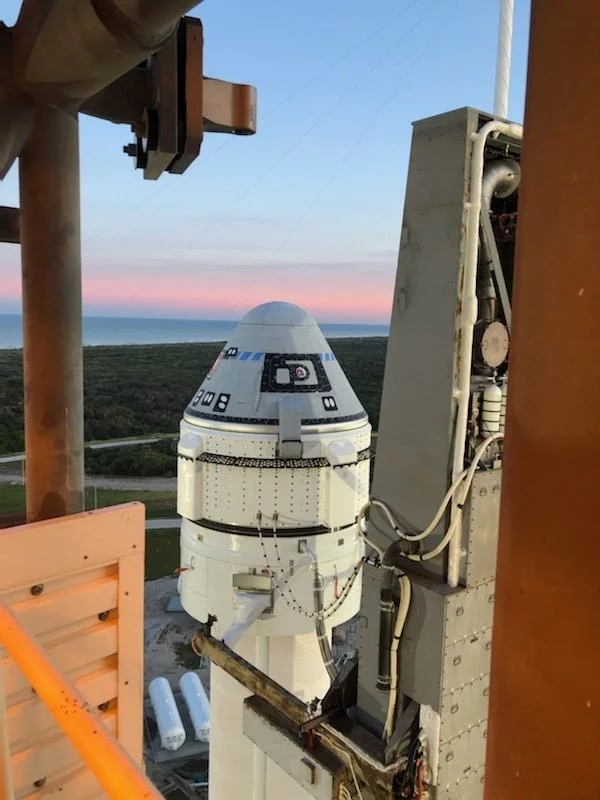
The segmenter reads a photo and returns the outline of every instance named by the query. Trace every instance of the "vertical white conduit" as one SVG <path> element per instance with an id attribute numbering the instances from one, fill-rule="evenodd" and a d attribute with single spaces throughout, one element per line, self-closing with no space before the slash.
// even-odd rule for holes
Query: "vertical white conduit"
<path id="1" fill-rule="evenodd" d="M 504 119 L 508 118 L 508 109 L 510 78 L 512 43 L 514 11 L 514 0 L 500 0 L 500 14 L 497 56 L 494 102 L 494 116 Z"/>

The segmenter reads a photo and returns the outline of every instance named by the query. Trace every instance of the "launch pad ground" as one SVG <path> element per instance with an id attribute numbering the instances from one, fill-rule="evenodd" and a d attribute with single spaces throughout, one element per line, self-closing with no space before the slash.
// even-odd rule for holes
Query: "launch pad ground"
<path id="1" fill-rule="evenodd" d="M 190 644 L 191 637 L 198 627 L 198 623 L 182 611 L 173 612 L 166 610 L 169 599 L 177 595 L 177 578 L 165 577 L 145 582 L 144 661 L 144 684 L 146 693 L 150 681 L 157 676 L 165 676 L 175 693 L 179 688 L 178 682 L 181 675 L 192 668 L 197 672 L 206 690 L 210 692 L 210 669 L 192 652 Z M 202 797 L 201 788 L 191 789 L 191 781 L 186 781 L 190 792 L 174 794 L 167 790 L 174 785 L 173 778 L 174 770 L 192 773 L 192 769 L 186 771 L 186 764 L 196 762 L 200 757 L 208 758 L 208 745 L 194 741 L 190 726 L 186 725 L 188 737 L 184 746 L 174 753 L 161 749 L 152 735 L 154 726 L 149 703 L 146 697 L 146 709 L 145 729 L 147 733 L 145 744 L 145 756 L 147 773 L 159 789 L 169 798 L 182 797 Z M 184 709 L 180 710 L 183 721 L 187 719 Z"/>
<path id="2" fill-rule="evenodd" d="M 184 612 L 166 612 L 167 601 L 177 593 L 177 578 L 166 577 L 145 582 L 145 643 L 144 676 L 146 686 L 154 677 L 165 676 L 175 690 L 178 686 L 179 677 L 185 672 L 191 669 L 197 671 L 205 688 L 210 689 L 210 674 L 208 666 L 201 665 L 200 659 L 193 652 L 190 644 L 191 638 L 198 628 L 198 623 Z"/>

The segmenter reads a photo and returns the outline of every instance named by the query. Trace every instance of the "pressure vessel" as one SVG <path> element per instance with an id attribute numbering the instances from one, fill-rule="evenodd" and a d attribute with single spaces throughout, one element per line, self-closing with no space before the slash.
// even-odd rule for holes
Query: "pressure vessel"
<path id="1" fill-rule="evenodd" d="M 484 438 L 500 431 L 500 427 L 502 400 L 502 390 L 496 384 L 492 384 L 483 391 L 483 398 L 481 418 L 481 431 Z"/>
<path id="2" fill-rule="evenodd" d="M 193 725 L 196 741 L 208 742 L 210 735 L 210 704 L 205 690 L 197 673 L 189 671 L 183 674 L 179 680 L 179 686 Z"/>
<path id="3" fill-rule="evenodd" d="M 164 677 L 158 677 L 149 682 L 149 694 L 155 716 L 160 737 L 161 747 L 168 750 L 175 751 L 182 746 L 186 738 L 185 730 L 168 680 Z"/>

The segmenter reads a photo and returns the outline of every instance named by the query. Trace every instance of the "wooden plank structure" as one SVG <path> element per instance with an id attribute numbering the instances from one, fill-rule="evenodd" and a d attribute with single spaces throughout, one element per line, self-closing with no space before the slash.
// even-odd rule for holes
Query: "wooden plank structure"
<path id="1" fill-rule="evenodd" d="M 35 638 L 63 677 L 79 692 L 138 768 L 142 768 L 143 714 L 143 660 L 144 506 L 138 503 L 0 530 L 0 601 L 12 612 L 27 635 Z M 42 701 L 9 654 L 9 633 L 4 625 L 0 636 L 0 686 L 0 800 L 23 800 L 60 792 L 65 799 L 84 800 L 106 796 L 90 769 L 57 724 L 55 716 L 65 712 L 65 708 L 50 709 Z M 35 665 L 37 673 L 44 675 L 44 665 Z"/>

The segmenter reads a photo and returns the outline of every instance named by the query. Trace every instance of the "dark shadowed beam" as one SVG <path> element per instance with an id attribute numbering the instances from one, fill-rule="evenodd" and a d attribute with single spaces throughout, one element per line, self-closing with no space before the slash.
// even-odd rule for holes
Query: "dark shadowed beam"
<path id="1" fill-rule="evenodd" d="M 15 89 L 12 55 L 12 38 L 11 29 L 0 22 L 0 181 L 4 178 L 12 166 L 21 151 L 30 130 L 33 114 L 31 106 L 19 91 Z"/>
<path id="2" fill-rule="evenodd" d="M 600 80 L 598 46 L 600 3 L 590 0 L 533 0 L 533 5 L 516 259 L 507 426 L 498 563 L 486 787 L 486 800 L 519 800 L 600 797 L 597 760 L 600 726 L 600 559 L 598 514 L 600 433 L 600 284 L 597 187 L 600 183 L 598 148 Z"/>
<path id="3" fill-rule="evenodd" d="M 85 114 L 118 124 L 125 124 L 132 125 L 142 121 L 146 109 L 155 108 L 158 102 L 156 83 L 150 70 L 134 68 L 111 84 L 83 102 L 80 109 Z"/>
<path id="4" fill-rule="evenodd" d="M 87 98 L 97 93 L 164 46 L 175 29 L 180 17 L 198 4 L 195 0 L 79 0 L 75 3 L 68 0 L 41 3 L 37 0 L 23 0 L 21 11 L 13 33 L 14 47 L 15 78 L 20 88 L 39 102 L 65 107 L 77 107 Z"/>
<path id="5" fill-rule="evenodd" d="M 0 206 L 0 242 L 5 243 L 11 243 L 18 244 L 20 241 L 20 214 L 19 209 L 5 206 Z"/>

